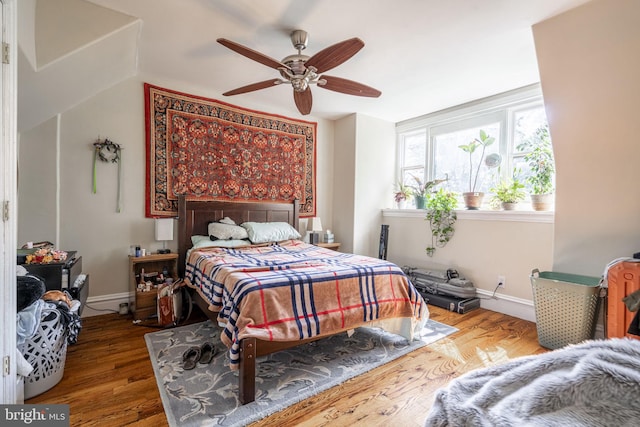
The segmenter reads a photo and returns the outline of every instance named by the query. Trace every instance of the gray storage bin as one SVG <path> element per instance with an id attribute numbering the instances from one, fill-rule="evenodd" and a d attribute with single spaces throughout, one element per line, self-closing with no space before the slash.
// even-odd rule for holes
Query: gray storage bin
<path id="1" fill-rule="evenodd" d="M 600 286 L 600 278 L 555 272 L 541 272 L 535 268 L 530 275 L 533 293 L 539 344 L 545 348 L 554 349 L 563 347 L 569 344 L 575 344 L 593 338 L 597 319 L 596 315 L 598 307 Z"/>

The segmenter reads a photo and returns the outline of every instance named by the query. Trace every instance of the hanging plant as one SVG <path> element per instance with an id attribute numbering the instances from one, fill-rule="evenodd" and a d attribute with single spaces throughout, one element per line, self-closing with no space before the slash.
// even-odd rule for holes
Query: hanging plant
<path id="1" fill-rule="evenodd" d="M 440 188 L 437 192 L 430 194 L 426 204 L 427 214 L 425 219 L 429 221 L 432 237 L 431 245 L 425 249 L 428 256 L 433 256 L 437 247 L 444 247 L 452 237 L 455 231 L 454 226 L 457 219 L 456 209 L 458 202 L 457 193 Z"/>

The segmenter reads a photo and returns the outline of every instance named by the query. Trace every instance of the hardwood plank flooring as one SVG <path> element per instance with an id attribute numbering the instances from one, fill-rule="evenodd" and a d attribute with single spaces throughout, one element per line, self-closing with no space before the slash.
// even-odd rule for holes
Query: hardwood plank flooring
<path id="1" fill-rule="evenodd" d="M 530 322 L 482 309 L 459 315 L 430 305 L 431 319 L 456 327 L 459 331 L 442 340 L 420 349 L 257 422 L 251 426 L 385 426 L 390 425 L 421 426 L 433 401 L 436 390 L 458 376 L 473 369 L 505 361 L 513 358 L 547 351 L 538 344 L 535 324 Z M 61 403 L 70 405 L 71 426 L 150 426 L 159 427 L 168 426 L 143 335 L 155 329 L 132 325 L 132 316 L 109 314 L 83 319 L 83 327 L 77 344 L 68 347 L 64 377 L 60 383 L 50 390 L 25 402 L 30 404 L 39 403 Z M 204 316 L 194 310 L 192 321 L 204 320 Z"/>

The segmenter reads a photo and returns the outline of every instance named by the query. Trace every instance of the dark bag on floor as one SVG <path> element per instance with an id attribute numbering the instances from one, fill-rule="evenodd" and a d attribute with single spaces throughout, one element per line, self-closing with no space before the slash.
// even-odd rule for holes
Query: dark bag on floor
<path id="1" fill-rule="evenodd" d="M 190 317 L 192 304 L 191 297 L 181 278 L 175 282 L 168 284 L 163 284 L 158 287 L 157 307 L 158 319 L 159 325 L 167 327 L 176 326 L 186 321 Z"/>

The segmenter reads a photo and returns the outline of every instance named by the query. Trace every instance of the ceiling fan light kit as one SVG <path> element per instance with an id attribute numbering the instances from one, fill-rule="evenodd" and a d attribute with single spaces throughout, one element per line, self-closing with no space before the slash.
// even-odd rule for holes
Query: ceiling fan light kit
<path id="1" fill-rule="evenodd" d="M 301 114 L 306 115 L 311 112 L 312 104 L 311 84 L 325 89 L 350 95 L 368 97 L 379 97 L 382 92 L 369 86 L 343 78 L 329 76 L 321 74 L 345 62 L 353 56 L 364 47 L 364 42 L 358 38 L 351 38 L 330 46 L 311 56 L 301 54 L 308 44 L 308 35 L 306 31 L 300 30 L 294 30 L 290 35 L 293 46 L 297 49 L 298 53 L 285 57 L 282 61 L 278 61 L 254 50 L 229 40 L 222 38 L 216 39 L 220 44 L 248 58 L 279 71 L 281 77 L 251 84 L 225 92 L 223 96 L 230 96 L 259 90 L 282 84 L 291 84 L 293 89 L 294 101 Z"/>

